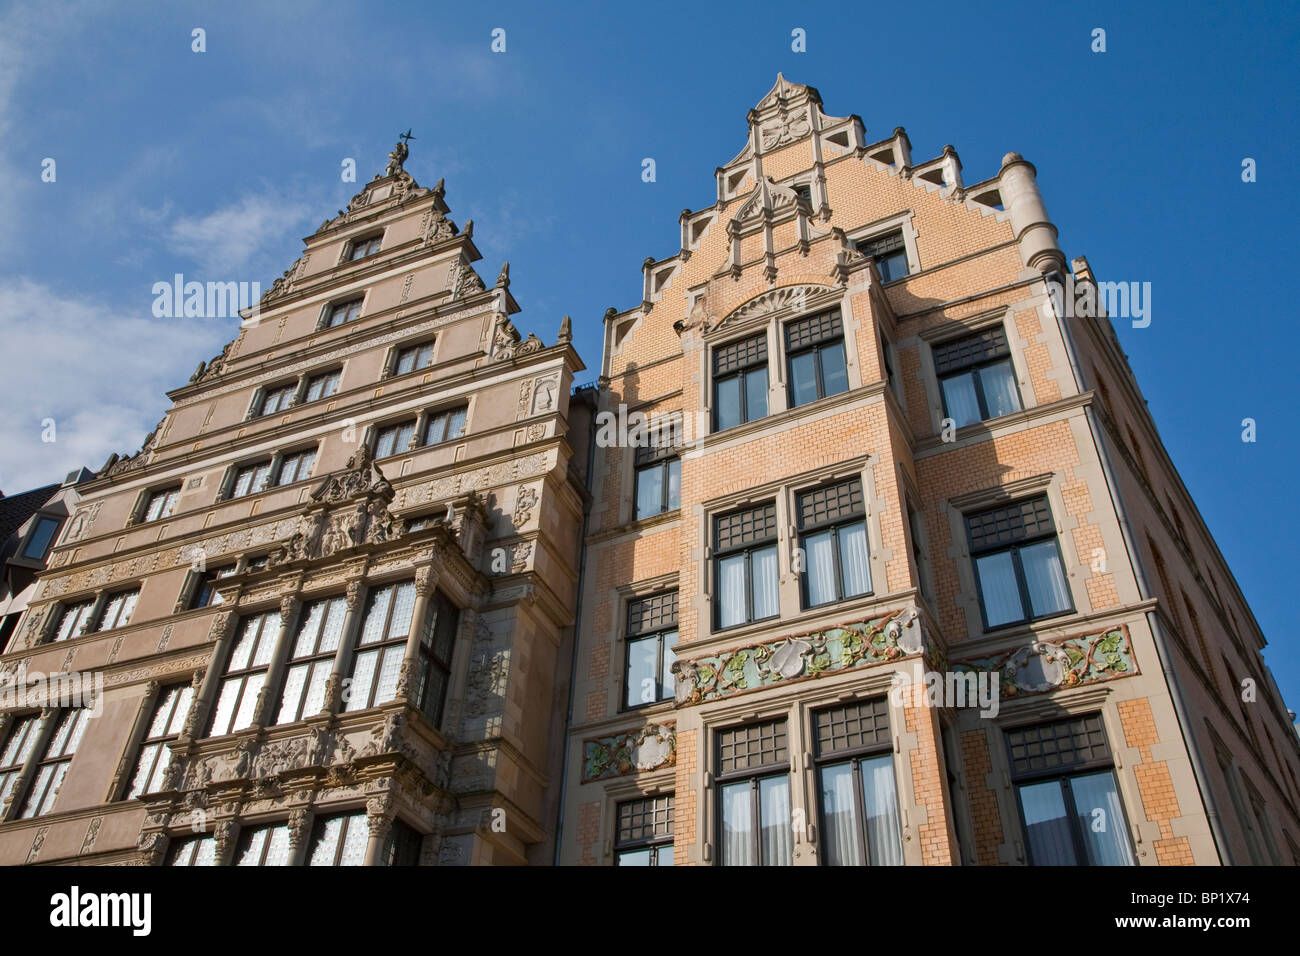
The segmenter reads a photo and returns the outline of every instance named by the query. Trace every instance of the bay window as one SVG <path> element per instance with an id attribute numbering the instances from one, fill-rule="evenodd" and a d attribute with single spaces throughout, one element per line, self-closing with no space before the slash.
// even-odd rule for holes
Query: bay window
<path id="1" fill-rule="evenodd" d="M 776 507 L 772 502 L 714 517 L 714 587 L 715 627 L 726 628 L 775 617 L 779 614 Z"/>
<path id="2" fill-rule="evenodd" d="M 786 324 L 785 329 L 789 384 L 790 407 L 795 407 L 848 390 L 845 346 L 840 311 L 836 309 L 819 315 L 798 319 Z"/>
<path id="3" fill-rule="evenodd" d="M 787 724 L 784 718 L 720 731 L 717 735 L 718 837 L 721 866 L 792 865 L 793 835 L 790 795 Z"/>
<path id="4" fill-rule="evenodd" d="M 715 348 L 713 355 L 713 429 L 719 431 L 765 417 L 768 411 L 768 352 L 766 334 L 760 334 Z"/>
<path id="5" fill-rule="evenodd" d="M 814 712 L 813 719 L 816 741 L 817 782 L 821 800 L 823 863 L 834 866 L 899 865 L 903 863 L 901 829 L 892 754 L 893 746 L 889 727 L 887 698 L 883 697 Z"/>
<path id="6" fill-rule="evenodd" d="M 1000 325 L 966 337 L 934 346 L 932 350 L 946 417 L 952 419 L 956 428 L 1010 414 L 1022 407 L 1006 334 Z"/>
<path id="7" fill-rule="evenodd" d="M 814 607 L 871 593 L 871 582 L 862 480 L 855 478 L 812 490 L 798 495 L 798 524 L 805 561 L 803 580 L 804 607 Z"/>

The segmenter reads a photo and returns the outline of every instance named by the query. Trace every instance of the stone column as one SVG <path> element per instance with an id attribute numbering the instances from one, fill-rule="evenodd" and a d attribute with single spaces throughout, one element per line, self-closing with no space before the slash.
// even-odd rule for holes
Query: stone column
<path id="1" fill-rule="evenodd" d="M 334 714 L 339 712 L 342 703 L 343 685 L 353 654 L 364 615 L 366 589 L 363 581 L 358 579 L 347 583 L 346 594 L 347 610 L 344 621 L 343 631 L 333 665 L 332 671 L 326 685 L 324 713 Z"/>
<path id="2" fill-rule="evenodd" d="M 29 752 L 29 756 L 12 790 L 7 804 L 0 804 L 0 822 L 15 819 L 50 740 L 60 711 L 56 708 L 45 707 L 41 713 L 41 721 L 37 729 L 35 741 Z"/>
<path id="3" fill-rule="evenodd" d="M 366 866 L 376 866 L 383 865 L 382 852 L 396 815 L 393 793 L 386 792 L 368 799 L 366 806 L 367 821 L 369 826 L 369 839 L 364 864 Z"/>
<path id="4" fill-rule="evenodd" d="M 273 712 L 279 693 L 279 688 L 286 666 L 289 648 L 295 634 L 302 603 L 297 594 L 282 597 L 280 604 L 281 625 L 276 640 L 266 678 L 260 691 L 254 710 L 252 729 L 259 729 L 274 721 L 277 715 Z"/>
<path id="5" fill-rule="evenodd" d="M 1049 219 L 1036 180 L 1036 168 L 1017 153 L 1005 154 L 999 177 L 999 191 L 1004 207 L 1009 213 L 1014 233 L 1019 244 L 1022 257 L 1027 266 L 1044 274 L 1066 270 L 1065 258 L 1057 243 L 1058 231 Z"/>
<path id="6" fill-rule="evenodd" d="M 224 820 L 215 824 L 213 830 L 213 836 L 215 843 L 215 856 L 214 865 L 219 866 L 231 865 L 237 845 L 237 839 L 239 831 L 238 824 L 232 820 Z"/>
<path id="7" fill-rule="evenodd" d="M 310 838 L 314 822 L 312 813 L 304 808 L 296 808 L 290 811 L 287 824 L 289 832 L 289 844 L 290 850 L 287 866 L 301 866 L 306 864 L 310 847 Z"/>
<path id="8" fill-rule="evenodd" d="M 145 692 L 133 723 L 128 740 L 132 743 L 123 752 L 105 797 L 105 802 L 111 803 L 123 798 L 130 783 L 129 775 L 135 763 L 139 750 L 139 742 L 143 739 L 156 706 L 161 684 L 156 680 L 152 680 L 147 683 Z M 4 734 L 0 733 L 0 741 Z"/>
<path id="9" fill-rule="evenodd" d="M 196 672 L 195 679 L 199 684 L 189 713 L 177 743 L 178 750 L 201 735 L 220 684 L 220 679 L 224 664 L 229 654 L 238 618 L 232 611 L 220 611 L 214 616 L 209 634 L 209 640 L 215 642 L 208 669 Z"/>
<path id="10" fill-rule="evenodd" d="M 419 649 L 425 631 L 429 624 L 428 615 L 431 596 L 437 581 L 437 569 L 433 563 L 415 570 L 416 599 L 414 603 L 411 625 L 400 670 L 396 691 L 397 698 L 405 700 L 413 706 L 419 707 L 419 701 L 414 699 L 418 683 Z"/>

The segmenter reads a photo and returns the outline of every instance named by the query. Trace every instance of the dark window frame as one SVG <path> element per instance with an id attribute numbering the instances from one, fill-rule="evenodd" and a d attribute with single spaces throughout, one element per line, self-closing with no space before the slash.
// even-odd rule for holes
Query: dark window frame
<path id="1" fill-rule="evenodd" d="M 763 621 L 778 619 L 781 615 L 779 581 L 780 574 L 779 555 L 780 530 L 777 520 L 775 500 L 749 505 L 714 515 L 712 519 L 713 624 L 713 631 L 731 630 Z M 723 560 L 743 553 L 745 557 L 746 592 L 745 597 L 745 620 L 726 626 L 722 626 L 721 565 Z M 754 618 L 754 589 L 753 552 L 773 547 L 777 555 L 777 606 L 774 614 L 761 618 Z M 722 546 L 719 539 L 720 522 L 746 512 L 755 512 L 761 509 L 771 509 L 771 534 L 765 537 L 746 537 L 740 543 Z"/>
<path id="2" fill-rule="evenodd" d="M 677 654 L 665 645 L 665 639 L 669 633 L 677 635 L 679 626 L 679 593 L 676 588 L 635 597 L 628 602 L 625 617 L 625 632 L 623 641 L 624 661 L 620 711 L 628 712 L 651 707 L 673 698 L 675 687 L 660 687 L 666 653 L 672 652 L 675 661 Z M 656 639 L 656 696 L 650 701 L 629 702 L 631 691 L 632 643 Z M 645 623 L 647 615 L 650 621 L 649 626 Z"/>
<path id="3" fill-rule="evenodd" d="M 150 523 L 167 519 L 174 515 L 182 488 L 181 484 L 177 484 L 147 491 L 142 497 L 139 513 L 138 523 Z M 161 505 L 158 515 L 150 516 L 155 501 L 159 501 Z"/>
<path id="4" fill-rule="evenodd" d="M 66 518 L 46 512 L 38 512 L 34 517 L 16 553 L 16 557 L 23 561 L 41 563 L 45 561 L 56 542 Z M 40 528 L 53 523 L 53 529 L 46 540 L 39 554 L 29 554 L 32 545 L 38 541 Z"/>
<path id="5" fill-rule="evenodd" d="M 788 797 L 793 801 L 793 785 L 790 779 L 791 773 L 789 723 L 787 717 L 782 716 L 714 729 L 714 760 L 717 771 L 714 775 L 716 808 L 714 841 L 718 849 L 718 865 L 727 865 L 722 856 L 726 842 L 724 836 L 723 792 L 726 785 L 748 781 L 750 789 L 750 819 L 753 825 L 751 850 L 758 866 L 769 865 L 763 858 L 762 846 L 763 817 L 761 809 L 760 785 L 763 780 L 785 777 Z M 744 768 L 725 770 L 724 739 L 728 734 L 752 731 L 760 734 L 767 725 L 778 729 L 783 742 L 785 758 L 757 764 L 747 764 Z M 775 746 L 775 732 L 773 752 L 779 755 L 782 746 Z M 793 836 L 792 821 L 787 820 L 786 825 L 791 827 L 791 840 Z"/>
<path id="6" fill-rule="evenodd" d="M 419 437 L 419 416 L 411 416 L 395 421 L 375 426 L 372 448 L 372 457 L 377 460 L 392 457 L 412 451 L 411 441 Z M 380 445 L 387 433 L 392 433 L 393 448 L 385 453 L 380 454 Z M 404 447 L 398 449 L 397 441 L 406 427 L 411 429 L 410 435 Z"/>
<path id="7" fill-rule="evenodd" d="M 422 430 L 417 420 L 417 429 L 418 447 L 436 447 L 463 438 L 466 433 L 469 405 L 465 403 L 427 412 Z M 434 425 L 439 422 L 443 423 L 442 437 L 435 441 L 431 441 Z M 459 415 L 459 425 L 453 434 L 452 425 Z"/>
<path id="8" fill-rule="evenodd" d="M 397 377 L 407 375 L 430 368 L 433 364 L 436 342 L 436 338 L 429 338 L 405 346 L 401 346 L 394 350 L 391 368 L 391 377 Z M 408 355 L 411 359 L 411 367 L 403 372 L 401 368 L 403 361 Z M 428 352 L 428 360 L 423 364 L 417 364 L 421 354 L 426 348 Z"/>
<path id="9" fill-rule="evenodd" d="M 902 225 L 856 241 L 855 246 L 862 255 L 876 262 L 877 269 L 881 274 L 882 284 L 888 284 L 909 277 L 912 273 L 904 230 Z M 899 257 L 900 253 L 904 271 L 902 275 L 885 276 L 881 263 Z"/>
<path id="10" fill-rule="evenodd" d="M 342 367 L 335 369 L 319 372 L 310 376 L 305 379 L 300 404 L 305 404 L 331 397 L 336 393 L 341 382 Z M 313 398 L 311 394 L 312 388 L 317 382 L 321 382 L 321 394 Z M 335 379 L 332 389 L 326 393 L 325 388 L 331 378 Z"/>
<path id="11" fill-rule="evenodd" d="M 1025 408 L 1010 344 L 1003 325 L 999 324 L 931 345 L 940 400 L 945 418 L 954 418 L 948 406 L 944 382 L 970 374 L 980 416 L 979 420 L 958 427 L 966 427 L 999 418 L 990 413 L 981 373 L 985 369 L 1004 364 L 1008 367 L 1015 392 L 1017 408 L 1005 414 L 1015 414 Z M 945 351 L 990 336 L 995 340 L 983 358 L 945 361 Z"/>
<path id="12" fill-rule="evenodd" d="M 842 394 L 849 390 L 847 342 L 840 308 L 836 306 L 809 316 L 801 316 L 783 324 L 782 332 L 786 355 L 786 384 L 788 409 L 803 407 L 833 395 Z M 812 353 L 814 371 L 815 397 L 801 403 L 796 401 L 794 360 Z M 845 387 L 842 391 L 828 392 L 822 356 L 823 351 L 839 346 L 844 362 Z M 815 333 L 807 344 L 796 346 L 792 345 L 792 337 L 798 326 L 828 320 L 835 330 L 832 334 Z"/>
<path id="13" fill-rule="evenodd" d="M 716 345 L 712 348 L 710 364 L 712 372 L 712 428 L 715 432 L 737 427 L 770 415 L 770 403 L 766 399 L 771 387 L 770 372 L 770 359 L 766 331 Z M 734 379 L 739 380 L 739 422 L 724 428 L 719 424 L 720 386 Z M 765 407 L 763 414 L 758 416 L 751 415 L 748 405 L 748 377 L 761 370 L 766 380 Z M 752 354 L 733 362 L 727 358 L 729 350 L 748 347 Z"/>
<path id="14" fill-rule="evenodd" d="M 672 420 L 647 432 L 644 442 L 635 447 L 633 459 L 634 473 L 633 502 L 633 520 L 640 520 L 680 510 L 680 455 L 682 431 L 680 422 Z M 642 475 L 657 471 L 662 472 L 659 510 L 643 514 L 639 512 Z M 678 499 L 674 505 L 671 492 L 673 464 L 677 465 L 678 489 Z"/>
<path id="15" fill-rule="evenodd" d="M 349 240 L 345 247 L 344 258 L 344 263 L 354 263 L 375 256 L 381 251 L 382 241 L 385 233 L 382 231 L 367 233 L 361 236 Z"/>
<path id="16" fill-rule="evenodd" d="M 849 762 L 853 779 L 855 815 L 855 831 L 860 859 L 867 862 L 870 858 L 870 850 L 865 827 L 867 816 L 861 776 L 861 764 L 863 760 L 889 756 L 893 765 L 894 747 L 888 700 L 888 696 L 864 698 L 814 709 L 810 715 L 816 807 L 819 832 L 824 835 L 830 832 L 826 821 L 822 769 Z M 830 748 L 823 744 L 819 720 L 842 712 L 847 716 L 851 709 L 861 710 L 868 708 L 883 708 L 886 739 L 846 746 L 835 749 L 833 739 Z M 819 865 L 828 866 L 825 846 L 818 855 Z M 896 764 L 893 768 L 895 783 L 895 801 L 898 799 L 898 769 Z M 899 812 L 899 840 L 902 845 L 901 807 L 895 807 Z"/>
<path id="17" fill-rule="evenodd" d="M 964 513 L 963 518 L 967 536 L 967 545 L 984 632 L 993 632 L 1076 613 L 1073 590 L 1070 585 L 1060 538 L 1060 531 L 1056 527 L 1050 501 L 1044 493 Z M 1020 554 L 1021 549 L 1048 540 L 1054 541 L 1062 579 L 1069 602 L 1068 608 L 1039 615 L 1035 615 Z M 1010 552 L 1022 611 L 1027 613 L 1022 618 L 993 625 L 989 624 L 977 559 L 1005 552 Z M 1044 503 L 1050 530 L 1036 532 L 1010 542 L 978 546 L 974 543 L 970 522 L 974 518 L 1033 503 L 1040 500 Z"/>
<path id="18" fill-rule="evenodd" d="M 620 866 L 621 854 L 649 850 L 649 866 L 660 866 L 659 853 L 665 846 L 671 851 L 674 845 L 674 823 L 675 801 L 673 793 L 648 795 L 620 801 L 614 806 L 615 834 L 613 846 L 613 866 Z M 646 824 L 632 823 L 635 817 L 649 820 L 648 833 Z M 660 818 L 664 818 L 662 831 L 658 824 Z M 630 830 L 636 835 L 625 835 Z"/>
<path id="19" fill-rule="evenodd" d="M 341 327 L 352 322 L 359 320 L 364 303 L 365 295 L 332 301 L 324 306 L 320 323 L 319 330 L 324 330 Z M 341 320 L 336 322 L 335 317 L 343 315 Z"/>
<path id="20" fill-rule="evenodd" d="M 414 705 L 436 729 L 441 727 L 451 680 L 451 665 L 461 621 L 461 609 L 440 590 L 436 590 L 427 608 L 418 649 L 417 664 L 417 682 L 413 698 Z M 437 685 L 433 679 L 435 675 L 441 678 L 440 690 L 436 700 L 432 699 L 432 690 Z M 451 622 L 449 626 L 446 622 L 449 616 Z"/>
<path id="21" fill-rule="evenodd" d="M 870 568 L 871 552 L 864 491 L 860 477 L 827 482 L 796 493 L 796 530 L 798 545 L 803 550 L 805 567 L 800 576 L 801 610 L 809 610 L 873 595 L 875 583 Z M 808 536 L 827 532 L 831 533 L 831 551 L 834 568 L 836 596 L 830 600 L 816 605 L 810 603 L 809 573 L 811 569 L 805 542 Z M 858 524 L 862 525 L 867 546 L 867 569 L 870 586 L 866 592 L 849 595 L 844 594 L 845 584 L 839 542 L 839 531 Z M 803 497 L 843 486 L 856 485 L 859 511 L 846 514 L 840 514 L 806 523 L 804 517 Z"/>

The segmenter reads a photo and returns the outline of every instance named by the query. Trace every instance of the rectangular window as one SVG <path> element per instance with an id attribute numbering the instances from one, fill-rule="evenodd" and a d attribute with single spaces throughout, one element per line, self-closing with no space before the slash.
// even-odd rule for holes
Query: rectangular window
<path id="1" fill-rule="evenodd" d="M 636 448 L 634 457 L 636 518 L 641 519 L 680 508 L 681 463 L 677 453 L 681 442 L 679 422 L 674 421 L 649 433 L 644 443 Z"/>
<path id="2" fill-rule="evenodd" d="M 719 347 L 713 352 L 713 428 L 719 431 L 765 417 L 768 409 L 767 339 L 764 333 Z"/>
<path id="3" fill-rule="evenodd" d="M 953 420 L 957 428 L 970 424 L 1011 414 L 1022 407 L 1005 332 L 1000 325 L 964 338 L 934 346 L 933 356 L 943 400 L 945 416 Z"/>
<path id="4" fill-rule="evenodd" d="M 894 771 L 887 698 L 882 697 L 815 712 L 813 716 L 816 739 L 817 776 L 821 806 L 824 864 L 834 866 L 899 865 L 903 863 L 901 828 Z"/>
<path id="5" fill-rule="evenodd" d="M 458 438 L 463 437 L 467 413 L 467 405 L 430 414 L 424 436 L 424 445 L 428 446 L 435 445 Z"/>
<path id="6" fill-rule="evenodd" d="M 41 720 L 39 715 L 16 717 L 13 726 L 0 753 L 0 808 L 6 806 L 16 787 L 24 765 L 31 755 L 38 737 Z"/>
<path id="7" fill-rule="evenodd" d="M 358 297 L 347 301 L 334 304 L 328 307 L 323 325 L 326 328 L 333 328 L 355 320 L 359 317 L 363 297 Z"/>
<path id="8" fill-rule="evenodd" d="M 44 559 L 61 525 L 60 519 L 48 516 L 39 516 L 29 534 L 22 551 L 22 558 L 40 561 Z"/>
<path id="9" fill-rule="evenodd" d="M 137 756 L 132 785 L 126 797 L 130 799 L 159 791 L 171 758 L 171 745 L 180 734 L 193 701 L 193 688 L 188 683 L 162 688 Z"/>
<path id="10" fill-rule="evenodd" d="M 230 652 L 208 736 L 220 736 L 238 731 L 251 726 L 257 699 L 264 684 L 281 622 L 278 610 L 245 617 L 241 622 L 238 636 Z"/>
<path id="11" fill-rule="evenodd" d="M 258 411 L 259 415 L 264 416 L 287 410 L 292 404 L 297 388 L 296 383 L 290 383 L 265 390 L 262 396 Z"/>
<path id="12" fill-rule="evenodd" d="M 874 259 L 882 282 L 889 282 L 909 275 L 909 268 L 903 231 L 899 229 L 881 236 L 871 238 L 858 243 L 858 251 L 868 258 Z"/>
<path id="13" fill-rule="evenodd" d="M 310 602 L 303 608 L 285 679 L 277 724 L 290 723 L 321 713 L 325 706 L 326 686 L 342 636 L 347 609 L 346 601 L 342 596 Z"/>
<path id="14" fill-rule="evenodd" d="M 281 462 L 276 482 L 277 486 L 286 485 L 305 480 L 309 477 L 316 455 L 316 448 L 311 448 L 285 455 Z"/>
<path id="15" fill-rule="evenodd" d="M 210 835 L 203 837 L 190 837 L 173 841 L 169 856 L 168 864 L 172 866 L 216 866 L 216 839 Z"/>
<path id="16" fill-rule="evenodd" d="M 195 588 L 194 594 L 191 604 L 191 609 L 217 605 L 225 603 L 217 589 L 219 582 L 223 579 L 231 576 L 236 572 L 233 564 L 211 570 L 203 573 Z"/>
<path id="17" fill-rule="evenodd" d="M 139 588 L 127 591 L 117 592 L 107 597 L 97 630 L 101 632 L 128 625 L 139 597 Z"/>
<path id="18" fill-rule="evenodd" d="M 90 630 L 91 617 L 96 603 L 94 599 L 88 599 L 79 602 L 63 605 L 59 621 L 52 640 L 56 642 L 80 636 Z"/>
<path id="19" fill-rule="evenodd" d="M 399 820 L 394 820 L 390 826 L 389 831 L 381 848 L 378 865 L 394 867 L 418 866 L 423 839 L 422 835 Z"/>
<path id="20" fill-rule="evenodd" d="M 985 627 L 990 629 L 1072 612 L 1072 600 L 1065 577 L 1059 543 L 1046 496 L 1039 496 L 966 516 L 968 539 L 979 591 Z"/>
<path id="21" fill-rule="evenodd" d="M 410 632 L 415 598 L 415 586 L 413 580 L 372 590 L 367 600 L 366 614 L 353 664 L 349 698 L 344 708 L 348 712 L 362 710 L 394 700 L 406 642 Z"/>
<path id="22" fill-rule="evenodd" d="M 409 449 L 410 443 L 415 433 L 416 419 L 411 419 L 407 421 L 381 427 L 376 432 L 374 457 L 378 459 L 405 452 Z"/>
<path id="23" fill-rule="evenodd" d="M 56 719 L 55 729 L 48 742 L 29 790 L 21 815 L 23 819 L 35 817 L 49 813 L 52 809 L 73 757 L 86 729 L 89 712 L 86 708 L 64 710 Z"/>
<path id="24" fill-rule="evenodd" d="M 784 718 L 721 731 L 717 735 L 717 766 L 720 863 L 725 866 L 792 865 L 793 839 L 789 781 L 787 724 Z"/>
<path id="25" fill-rule="evenodd" d="M 798 524 L 806 568 L 802 576 L 804 607 L 815 607 L 871 593 L 871 582 L 862 480 L 855 478 L 798 494 Z"/>
<path id="26" fill-rule="evenodd" d="M 419 650 L 419 671 L 414 703 L 434 727 L 440 727 L 449 683 L 451 657 L 460 621 L 459 609 L 440 592 L 435 592 L 421 638 Z"/>
<path id="27" fill-rule="evenodd" d="M 307 382 L 304 401 L 309 402 L 332 396 L 337 390 L 341 379 L 341 369 L 314 375 Z"/>
<path id="28" fill-rule="evenodd" d="M 173 512 L 181 490 L 180 485 L 151 493 L 144 508 L 142 521 L 149 522 L 169 517 Z"/>
<path id="29" fill-rule="evenodd" d="M 382 233 L 356 239 L 349 244 L 347 257 L 348 261 L 356 261 L 375 254 L 379 252 L 382 239 Z"/>
<path id="30" fill-rule="evenodd" d="M 790 406 L 795 407 L 848 390 L 845 347 L 840 313 L 838 309 L 819 315 L 795 320 L 785 326 L 787 359 L 789 375 Z"/>
<path id="31" fill-rule="evenodd" d="M 285 824 L 270 825 L 244 829 L 241 835 L 235 861 L 235 866 L 288 866 L 291 851 L 289 837 L 289 827 Z"/>
<path id="32" fill-rule="evenodd" d="M 1011 730 L 1006 735 L 1014 783 L 1027 845 L 1030 865 L 1135 865 L 1124 810 L 1118 794 L 1111 755 L 1100 714 L 1089 714 Z"/>
<path id="33" fill-rule="evenodd" d="M 614 854 L 615 866 L 673 866 L 673 821 L 674 797 L 670 794 L 618 803 L 616 810 L 616 831 Z"/>
<path id="34" fill-rule="evenodd" d="M 231 484 L 228 500 L 235 499 L 262 491 L 266 486 L 270 477 L 271 462 L 268 460 L 239 467 L 235 470 Z"/>
<path id="35" fill-rule="evenodd" d="M 434 343 L 430 341 L 402 349 L 397 353 L 393 371 L 393 375 L 403 375 L 427 367 L 432 364 L 434 348 Z"/>
<path id="36" fill-rule="evenodd" d="M 726 628 L 775 617 L 779 614 L 776 510 L 773 502 L 714 517 L 714 585 L 715 627 Z"/>
<path id="37" fill-rule="evenodd" d="M 312 866 L 363 866 L 369 837 L 369 829 L 365 812 L 320 818 L 315 825 L 307 865 Z"/>
<path id="38" fill-rule="evenodd" d="M 625 675 L 625 707 L 633 708 L 674 697 L 674 681 L 671 668 L 676 659 L 674 650 L 678 635 L 678 591 L 670 591 L 631 601 L 628 606 L 627 623 L 627 657 Z"/>

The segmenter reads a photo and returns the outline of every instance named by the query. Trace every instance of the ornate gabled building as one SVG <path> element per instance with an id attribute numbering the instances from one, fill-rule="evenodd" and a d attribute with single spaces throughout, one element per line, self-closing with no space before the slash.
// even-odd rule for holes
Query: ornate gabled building
<path id="1" fill-rule="evenodd" d="M 586 465 L 587 406 L 570 402 L 572 377 L 581 369 L 566 317 L 554 346 L 515 330 L 508 266 L 490 287 L 476 275 L 472 222 L 460 229 L 450 218 L 442 184 L 421 188 L 403 168 L 408 148 L 400 142 L 385 171 L 305 241 L 305 251 L 242 320 L 237 338 L 169 396 L 173 405 L 136 455 L 110 461 L 79 495 L 0 668 L 0 863 L 412 863 L 450 865 L 550 862 L 554 855 L 561 726 L 569 677 Z M 64 693 L 73 676 L 93 674 L 103 682 L 81 695 Z"/>
<path id="2" fill-rule="evenodd" d="M 872 142 L 859 118 L 827 116 L 816 90 L 781 78 L 749 115 L 746 147 L 716 172 L 717 202 L 680 216 L 680 250 L 644 264 L 642 302 L 606 315 L 595 456 L 573 694 L 561 861 L 582 864 L 1223 864 L 1300 862 L 1300 754 L 1289 714 L 1259 654 L 1265 638 L 1164 449 L 1108 319 L 1072 317 L 1052 296 L 1057 285 L 1097 291 L 1085 259 L 1074 259 L 1071 277 L 1028 161 L 1009 152 L 995 176 L 968 186 L 955 149 L 917 163 L 903 128 Z"/>

